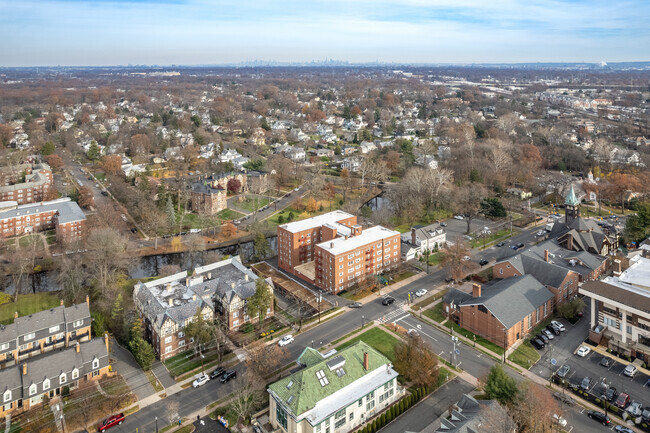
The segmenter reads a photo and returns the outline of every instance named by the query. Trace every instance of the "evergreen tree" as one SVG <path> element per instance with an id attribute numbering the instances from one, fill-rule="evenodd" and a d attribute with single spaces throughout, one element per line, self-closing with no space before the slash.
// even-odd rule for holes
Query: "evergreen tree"
<path id="1" fill-rule="evenodd" d="M 256 289 L 255 293 L 248 299 L 247 306 L 247 312 L 250 317 L 258 316 L 258 326 L 261 327 L 268 308 L 270 307 L 273 301 L 273 296 L 269 286 L 263 278 L 258 278 L 255 283 Z"/>
<path id="2" fill-rule="evenodd" d="M 41 149 L 41 155 L 45 156 L 53 154 L 55 150 L 55 146 L 53 142 L 51 141 L 47 141 L 43 146 Z"/>
<path id="3" fill-rule="evenodd" d="M 170 195 L 168 198 L 167 196 L 166 209 L 166 213 L 168 221 L 168 225 L 171 227 L 175 226 L 176 218 L 174 210 L 174 207 Z"/>
<path id="4" fill-rule="evenodd" d="M 268 241 L 263 233 L 258 233 L 255 237 L 254 241 L 254 245 L 255 257 L 257 260 L 261 260 L 265 259 L 268 255 L 270 251 L 270 247 Z"/>
<path id="5" fill-rule="evenodd" d="M 141 367 L 145 370 L 150 370 L 155 358 L 155 353 L 151 345 L 147 342 L 140 336 L 137 336 L 129 341 L 129 347 L 136 360 Z"/>
<path id="6" fill-rule="evenodd" d="M 491 368 L 485 384 L 485 393 L 490 399 L 494 399 L 503 404 L 513 403 L 517 397 L 517 385 L 514 379 L 507 375 L 503 369 L 498 363 Z"/>
<path id="7" fill-rule="evenodd" d="M 94 140 L 93 140 L 90 145 L 89 149 L 87 153 L 88 158 L 92 161 L 95 161 L 99 159 L 101 155 L 100 154 L 100 149 L 96 141 Z"/>

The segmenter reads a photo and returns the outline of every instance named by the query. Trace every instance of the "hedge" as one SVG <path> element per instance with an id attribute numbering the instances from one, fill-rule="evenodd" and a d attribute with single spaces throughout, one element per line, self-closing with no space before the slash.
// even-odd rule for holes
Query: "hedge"
<path id="1" fill-rule="evenodd" d="M 409 409 L 420 400 L 424 397 L 428 395 L 431 391 L 429 387 L 420 387 L 413 390 L 411 394 L 401 400 L 383 412 L 377 417 L 374 418 L 372 422 L 368 423 L 362 428 L 357 431 L 357 433 L 375 433 L 403 413 Z"/>

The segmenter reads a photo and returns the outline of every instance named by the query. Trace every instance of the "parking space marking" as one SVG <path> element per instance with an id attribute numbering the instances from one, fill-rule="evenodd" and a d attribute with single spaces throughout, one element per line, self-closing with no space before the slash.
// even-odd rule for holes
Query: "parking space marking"
<path id="1" fill-rule="evenodd" d="M 437 355 L 440 356 L 442 357 L 442 356 L 445 352 L 446 351 L 441 351 L 440 354 Z"/>

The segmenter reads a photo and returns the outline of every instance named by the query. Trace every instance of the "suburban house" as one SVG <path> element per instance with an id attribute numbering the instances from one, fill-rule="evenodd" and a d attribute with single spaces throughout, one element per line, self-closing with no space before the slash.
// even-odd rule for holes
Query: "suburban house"
<path id="1" fill-rule="evenodd" d="M 192 210 L 201 215 L 213 215 L 227 208 L 227 193 L 224 187 L 208 180 L 195 182 L 191 185 L 190 198 L 190 206 Z"/>
<path id="2" fill-rule="evenodd" d="M 428 251 L 429 252 L 437 251 L 445 246 L 446 242 L 446 234 L 442 226 L 438 222 L 427 226 L 418 225 L 411 228 L 411 231 L 401 234 L 401 241 L 414 247 L 412 252 L 407 255 L 413 255 L 414 256 L 407 259 L 416 258 Z"/>
<path id="3" fill-rule="evenodd" d="M 415 160 L 416 164 L 417 164 L 426 168 L 434 170 L 438 168 L 438 162 L 435 157 L 436 156 L 430 155 L 423 155 L 419 157 Z"/>
<path id="4" fill-rule="evenodd" d="M 359 145 L 359 150 L 361 154 L 366 154 L 371 152 L 372 151 L 377 149 L 377 147 L 374 142 L 364 141 Z"/>
<path id="5" fill-rule="evenodd" d="M 565 263 L 569 266 L 562 266 L 555 262 L 565 262 L 568 260 L 548 251 L 550 249 L 544 249 L 541 258 L 538 247 L 534 247 L 529 250 L 515 256 L 510 257 L 498 262 L 493 265 L 493 274 L 494 278 L 509 278 L 514 276 L 531 275 L 550 290 L 555 295 L 554 304 L 554 308 L 572 298 L 578 293 L 578 285 L 581 275 L 577 272 L 571 269 L 571 263 Z M 568 258 L 569 261 L 574 259 Z"/>
<path id="6" fill-rule="evenodd" d="M 42 163 L 40 164 L 26 164 L 10 167 L 4 167 L 0 168 L 0 201 L 15 201 L 20 205 L 43 201 L 47 198 L 48 194 L 52 187 L 53 181 L 52 172 L 48 164 Z"/>
<path id="7" fill-rule="evenodd" d="M 268 386 L 270 422 L 274 429 L 287 433 L 344 433 L 355 429 L 362 425 L 403 396 L 405 391 L 397 382 L 398 373 L 393 369 L 389 359 L 362 341 L 333 354 L 326 356 L 308 346 L 297 360 L 300 370 Z"/>
<path id="8" fill-rule="evenodd" d="M 504 408 L 495 400 L 478 400 L 464 393 L 460 400 L 450 408 L 450 412 L 444 412 L 442 416 L 423 431 L 435 433 L 469 433 L 487 431 L 494 428 L 498 428 L 497 424 L 502 418 L 495 414 L 503 413 L 507 415 Z M 514 429 L 511 433 L 515 433 Z"/>
<path id="9" fill-rule="evenodd" d="M 346 157 L 341 164 L 341 169 L 346 169 L 350 172 L 357 172 L 360 170 L 361 166 L 361 160 L 357 157 Z"/>
<path id="10" fill-rule="evenodd" d="M 456 323 L 462 328 L 482 337 L 507 350 L 513 345 L 527 336 L 530 331 L 539 323 L 552 314 L 554 294 L 532 276 L 525 275 L 498 280 L 484 285 L 474 283 L 472 287 L 472 293 L 467 293 L 455 288 L 450 289 L 443 299 L 443 313 Z"/>
<path id="11" fill-rule="evenodd" d="M 68 307 L 64 306 L 62 300 L 60 306 L 25 316 L 19 316 L 15 313 L 14 322 L 6 325 L 0 325 L 0 368 L 7 368 L 16 365 L 25 360 L 61 348 L 70 347 L 76 343 L 91 340 L 91 320 L 88 297 L 86 302 Z"/>
<path id="12" fill-rule="evenodd" d="M 229 329 L 235 329 L 247 322 L 255 322 L 257 318 L 248 318 L 245 309 L 246 299 L 254 293 L 257 276 L 242 264 L 239 255 L 231 258 L 196 268 L 190 277 L 186 271 L 145 283 L 140 282 L 135 285 L 133 295 L 136 308 L 143 320 L 144 328 L 144 338 L 151 343 L 158 357 L 163 360 L 184 351 L 190 342 L 185 336 L 183 328 L 192 321 L 198 311 L 207 320 L 211 321 L 215 319 L 215 311 L 224 317 Z M 274 314 L 272 305 L 266 316 Z M 273 289 L 269 282 L 269 290 Z"/>
<path id="13" fill-rule="evenodd" d="M 333 212 L 278 226 L 278 261 L 279 267 L 333 294 L 350 287 L 370 276 L 395 268 L 400 262 L 400 251 L 399 232 L 379 226 L 364 229 L 358 224 L 356 216 L 340 211 Z"/>
<path id="14" fill-rule="evenodd" d="M 238 153 L 235 149 L 224 149 L 221 153 L 218 158 L 220 163 L 230 162 L 236 159 L 237 158 L 242 157 L 242 155 Z"/>
<path id="15" fill-rule="evenodd" d="M 72 346 L 6 369 L 0 370 L 0 394 L 2 401 L 0 416 L 4 417 L 17 410 L 28 410 L 42 403 L 44 397 L 53 398 L 61 395 L 63 388 L 68 387 L 72 389 L 78 387 L 80 381 L 96 380 L 110 373 L 108 335 L 103 338 L 94 339 L 88 342 L 82 343 L 77 342 Z"/>
<path id="16" fill-rule="evenodd" d="M 645 362 L 650 362 L 650 259 L 640 256 L 636 256 L 630 259 L 630 266 L 624 271 L 620 273 L 620 261 L 615 261 L 615 269 L 614 276 L 609 276 L 601 280 L 589 281 L 581 286 L 579 293 L 589 297 L 591 305 L 590 328 L 590 340 L 623 354 L 640 358 Z"/>
<path id="17" fill-rule="evenodd" d="M 0 210 L 0 236 L 4 238 L 47 230 L 55 228 L 57 240 L 63 242 L 72 242 L 82 240 L 86 233 L 86 217 L 77 203 L 67 197 L 51 201 L 19 205 L 14 202 L 5 202 L 5 206 Z"/>

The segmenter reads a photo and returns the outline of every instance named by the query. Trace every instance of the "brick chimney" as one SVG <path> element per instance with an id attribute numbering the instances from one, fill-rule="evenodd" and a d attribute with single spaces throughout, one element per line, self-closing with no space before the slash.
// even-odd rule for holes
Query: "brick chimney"
<path id="1" fill-rule="evenodd" d="M 26 376 L 27 374 L 27 365 L 25 362 L 22 366 L 22 372 L 23 376 Z"/>
<path id="2" fill-rule="evenodd" d="M 211 272 L 208 272 L 207 275 L 207 279 L 210 280 L 212 279 L 212 275 Z"/>
<path id="3" fill-rule="evenodd" d="M 88 306 L 89 308 L 89 295 L 86 295 L 86 303 Z"/>
<path id="4" fill-rule="evenodd" d="M 569 233 L 567 236 L 567 249 L 572 250 L 573 248 L 573 238 L 572 234 Z"/>
<path id="5" fill-rule="evenodd" d="M 235 287 L 235 282 L 232 282 L 231 284 L 231 288 L 234 289 Z"/>
<path id="6" fill-rule="evenodd" d="M 475 283 L 473 283 L 472 288 L 472 297 L 476 298 L 477 297 L 481 297 L 481 288 L 482 288 L 481 284 Z"/>
<path id="7" fill-rule="evenodd" d="M 168 304 L 170 307 L 173 306 L 173 299 L 174 298 L 170 297 L 168 299 Z"/>
<path id="8" fill-rule="evenodd" d="M 77 354 L 78 353 L 80 352 L 80 345 L 78 341 L 75 346 L 75 350 Z"/>
<path id="9" fill-rule="evenodd" d="M 544 260 L 547 262 L 549 262 L 549 250 L 547 249 L 545 249 L 544 254 Z"/>
<path id="10" fill-rule="evenodd" d="M 364 352 L 363 365 L 364 370 L 367 371 L 368 371 L 369 367 L 369 360 L 368 353 L 366 352 Z"/>
<path id="11" fill-rule="evenodd" d="M 186 277 L 185 282 L 185 286 L 188 287 L 190 286 L 190 277 Z"/>
<path id="12" fill-rule="evenodd" d="M 416 245 L 416 230 L 415 228 L 411 228 L 411 243 L 412 245 Z"/>
<path id="13" fill-rule="evenodd" d="M 248 274 L 245 274 L 245 281 L 248 282 L 249 281 L 249 277 Z"/>
<path id="14" fill-rule="evenodd" d="M 616 259 L 615 259 L 613 263 L 613 274 L 616 276 L 620 276 L 622 272 L 622 264 L 620 260 Z"/>
<path id="15" fill-rule="evenodd" d="M 109 352 L 109 337 L 108 333 L 105 332 L 104 335 L 104 340 L 107 352 Z"/>

